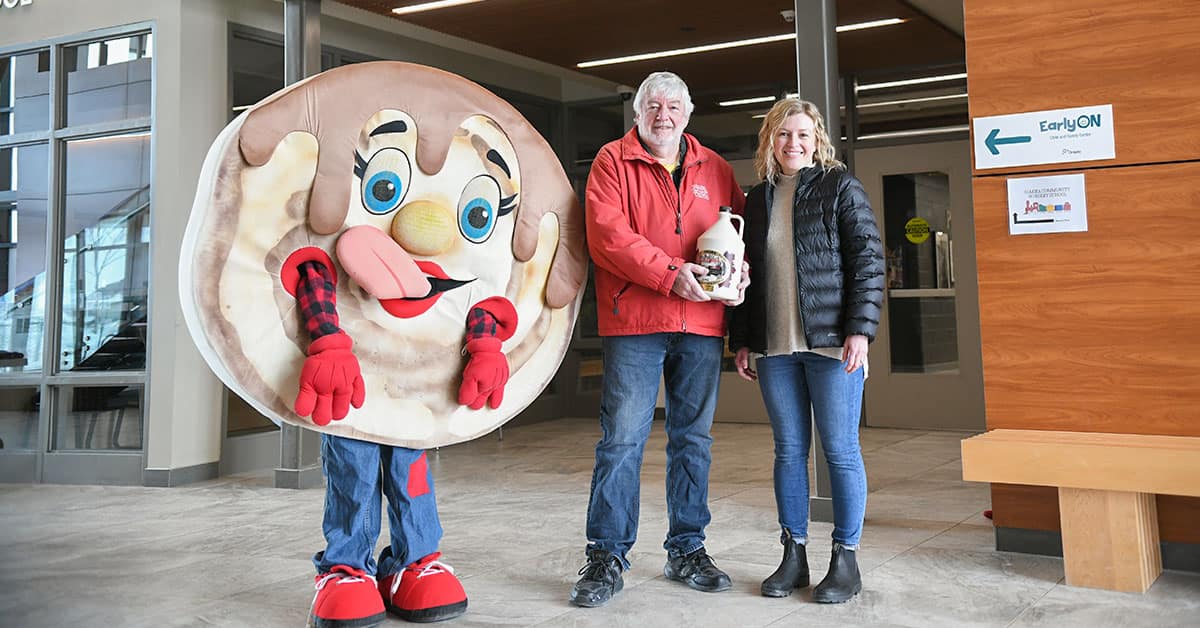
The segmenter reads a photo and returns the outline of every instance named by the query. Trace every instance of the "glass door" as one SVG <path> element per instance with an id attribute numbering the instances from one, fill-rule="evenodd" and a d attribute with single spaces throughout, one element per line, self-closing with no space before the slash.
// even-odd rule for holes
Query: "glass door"
<path id="1" fill-rule="evenodd" d="M 867 425 L 909 428 L 983 430 L 984 416 L 969 149 L 967 141 L 959 141 L 859 150 L 855 153 L 856 174 L 869 194 L 881 232 L 886 257 L 887 285 L 884 309 L 877 337 L 870 350 L 870 373 L 865 392 L 865 418 Z"/>

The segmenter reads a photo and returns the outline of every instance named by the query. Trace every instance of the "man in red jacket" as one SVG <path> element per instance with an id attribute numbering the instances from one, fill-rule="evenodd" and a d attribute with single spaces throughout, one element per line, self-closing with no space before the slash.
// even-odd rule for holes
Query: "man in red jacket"
<path id="1" fill-rule="evenodd" d="M 572 603 L 586 607 L 603 606 L 623 585 L 622 572 L 629 568 L 628 553 L 637 538 L 641 459 L 651 428 L 661 377 L 666 383 L 667 479 L 668 534 L 664 546 L 669 555 L 663 574 L 700 591 L 725 591 L 732 586 L 728 577 L 704 551 L 704 529 L 711 519 L 707 501 L 712 422 L 719 382 L 726 306 L 740 303 L 711 300 L 696 280 L 708 271 L 695 262 L 698 237 L 717 220 L 720 206 L 730 206 L 740 215 L 745 200 L 728 163 L 684 131 L 693 108 L 687 85 L 673 73 L 659 72 L 647 76 L 634 97 L 636 128 L 601 149 L 592 165 L 586 192 L 586 234 L 594 265 L 599 334 L 603 337 L 604 381 L 600 414 L 602 437 L 597 446 L 587 521 L 587 562 L 570 594 Z M 749 278 L 743 267 L 742 292 Z"/>

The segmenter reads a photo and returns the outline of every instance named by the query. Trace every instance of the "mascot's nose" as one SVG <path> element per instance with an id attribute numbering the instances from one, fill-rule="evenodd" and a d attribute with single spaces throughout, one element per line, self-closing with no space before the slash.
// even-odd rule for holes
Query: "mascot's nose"
<path id="1" fill-rule="evenodd" d="M 433 256 L 448 251 L 455 241 L 458 232 L 452 213 L 444 205 L 424 200 L 418 200 L 406 204 L 395 216 L 391 225 L 390 234 L 404 249 L 416 255 Z"/>

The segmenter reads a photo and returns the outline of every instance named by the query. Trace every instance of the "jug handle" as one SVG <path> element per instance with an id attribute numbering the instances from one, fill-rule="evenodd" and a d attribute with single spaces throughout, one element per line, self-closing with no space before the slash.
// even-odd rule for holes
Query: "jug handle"
<path id="1" fill-rule="evenodd" d="M 737 224 L 736 225 L 737 231 L 739 238 L 743 238 L 744 225 L 744 221 L 742 216 L 734 214 L 730 215 L 731 220 L 735 220 Z"/>

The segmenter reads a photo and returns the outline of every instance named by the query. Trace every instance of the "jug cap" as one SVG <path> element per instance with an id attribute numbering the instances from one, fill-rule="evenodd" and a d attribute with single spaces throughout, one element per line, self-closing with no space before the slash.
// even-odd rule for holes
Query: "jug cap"
<path id="1" fill-rule="evenodd" d="M 720 212 L 731 213 L 732 211 L 732 207 L 730 206 L 720 206 L 719 209 Z"/>

